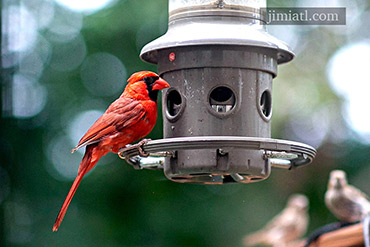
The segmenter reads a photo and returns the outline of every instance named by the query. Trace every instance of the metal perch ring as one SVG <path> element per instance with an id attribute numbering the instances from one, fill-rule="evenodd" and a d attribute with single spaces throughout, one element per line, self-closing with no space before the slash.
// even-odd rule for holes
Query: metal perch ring
<path id="1" fill-rule="evenodd" d="M 228 152 L 226 150 L 232 148 L 236 148 L 252 150 L 264 150 L 265 152 L 264 159 L 270 159 L 272 167 L 283 168 L 289 169 L 309 164 L 312 162 L 316 154 L 316 150 L 311 146 L 297 142 L 276 139 L 252 137 L 230 136 L 198 136 L 196 137 L 181 137 L 152 140 L 148 141 L 144 144 L 139 146 L 126 147 L 120 150 L 120 157 L 123 156 L 130 164 L 139 169 L 146 168 L 162 168 L 164 158 L 163 157 L 174 156 L 176 151 L 180 150 L 201 149 L 217 149 L 221 152 Z M 146 158 L 140 157 L 140 149 L 146 153 L 150 153 L 150 156 Z"/>

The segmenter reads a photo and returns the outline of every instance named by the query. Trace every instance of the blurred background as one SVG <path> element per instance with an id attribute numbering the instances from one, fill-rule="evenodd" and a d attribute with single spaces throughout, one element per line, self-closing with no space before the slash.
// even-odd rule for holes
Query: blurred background
<path id="1" fill-rule="evenodd" d="M 167 30 L 168 0 L 80 0 L 2 0 L 2 74 L 0 156 L 0 246 L 226 246 L 240 246 L 244 235 L 260 228 L 284 207 L 288 195 L 298 192 L 306 194 L 310 200 L 310 231 L 336 220 L 326 208 L 323 199 L 329 172 L 333 169 L 345 169 L 351 183 L 370 195 L 370 77 L 370 0 L 330 0 L 268 1 L 268 7 L 346 7 L 347 21 L 346 26 L 268 26 L 269 32 L 290 45 L 296 55 L 294 61 L 280 67 L 273 88 L 273 100 L 272 137 L 303 142 L 318 148 L 318 154 L 313 164 L 297 170 L 274 170 L 268 180 L 254 184 L 213 186 L 181 184 L 168 181 L 161 171 L 137 171 L 115 155 L 109 154 L 102 159 L 93 171 L 84 178 L 71 204 L 60 231 L 52 233 L 52 225 L 76 174 L 83 151 L 71 155 L 70 151 L 88 128 L 120 94 L 129 75 L 138 70 L 157 70 L 154 65 L 144 63 L 138 58 L 141 48 Z M 163 136 L 160 118 L 149 137 L 155 139 Z"/>

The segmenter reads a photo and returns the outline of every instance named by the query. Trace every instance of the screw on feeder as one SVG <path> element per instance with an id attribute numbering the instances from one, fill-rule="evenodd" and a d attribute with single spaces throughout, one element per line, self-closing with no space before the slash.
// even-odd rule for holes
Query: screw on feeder
<path id="1" fill-rule="evenodd" d="M 311 163 L 316 153 L 315 149 L 302 143 L 271 139 L 272 91 L 272 80 L 277 74 L 277 65 L 293 60 L 294 54 L 286 45 L 267 33 L 261 9 L 266 7 L 266 0 L 189 0 L 185 1 L 169 0 L 169 24 L 167 33 L 148 44 L 141 51 L 141 60 L 158 65 L 158 72 L 163 78 L 171 83 L 171 87 L 163 93 L 162 101 L 164 125 L 164 139 L 151 141 L 143 145 L 145 151 L 151 154 L 172 151 L 177 155 L 164 157 L 164 163 L 159 162 L 167 178 L 175 182 L 206 184 L 247 183 L 265 180 L 270 174 L 272 167 L 289 169 Z M 122 152 L 129 159 L 141 153 L 134 148 Z M 145 168 L 147 161 L 141 157 L 137 163 L 138 167 Z"/>
<path id="2" fill-rule="evenodd" d="M 219 148 L 221 149 L 217 149 L 218 154 L 222 156 L 224 156 L 228 154 L 229 152 L 227 150 L 223 149 Z"/>

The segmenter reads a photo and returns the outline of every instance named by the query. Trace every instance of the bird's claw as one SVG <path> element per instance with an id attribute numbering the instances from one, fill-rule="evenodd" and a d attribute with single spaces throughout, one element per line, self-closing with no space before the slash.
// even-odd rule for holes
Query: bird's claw
<path id="1" fill-rule="evenodd" d="M 150 139 L 144 139 L 142 140 L 138 143 L 134 145 L 137 145 L 138 150 L 141 157 L 147 157 L 151 154 L 145 152 L 143 149 L 143 145 L 144 145 L 150 141 Z"/>
<path id="2" fill-rule="evenodd" d="M 144 145 L 150 141 L 152 139 L 144 139 L 139 142 L 135 144 L 131 145 L 128 145 L 119 152 L 118 151 L 118 156 L 122 159 L 126 159 L 126 157 L 122 154 L 128 150 L 133 149 L 138 149 L 139 155 L 142 157 L 147 157 L 151 154 L 145 152 L 143 149 L 143 145 Z"/>
<path id="3" fill-rule="evenodd" d="M 125 157 L 122 153 L 124 152 L 122 151 L 120 152 L 118 152 L 119 159 L 120 158 L 125 160 Z"/>

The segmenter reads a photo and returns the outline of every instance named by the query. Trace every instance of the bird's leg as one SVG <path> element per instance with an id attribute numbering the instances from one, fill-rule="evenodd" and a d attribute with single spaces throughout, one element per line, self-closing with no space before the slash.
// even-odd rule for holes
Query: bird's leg
<path id="1" fill-rule="evenodd" d="M 122 152 L 118 152 L 119 159 L 120 158 L 125 160 L 126 159 L 124 155 L 123 156 Z"/>
<path id="2" fill-rule="evenodd" d="M 144 139 L 139 142 L 135 144 L 131 145 L 128 145 L 124 148 L 119 151 L 121 152 L 118 152 L 118 156 L 122 159 L 126 159 L 125 158 L 122 154 L 128 150 L 134 149 L 138 149 L 140 157 L 148 157 L 149 155 L 149 153 L 147 153 L 144 151 L 142 146 L 146 144 L 146 143 L 150 141 L 150 139 Z"/>
<path id="3" fill-rule="evenodd" d="M 138 149 L 140 156 L 144 157 L 148 157 L 149 155 L 149 153 L 146 153 L 143 149 L 143 145 L 144 145 L 150 141 L 150 139 L 142 139 L 141 141 L 136 144 L 133 145 L 134 147 L 135 145 Z"/>

